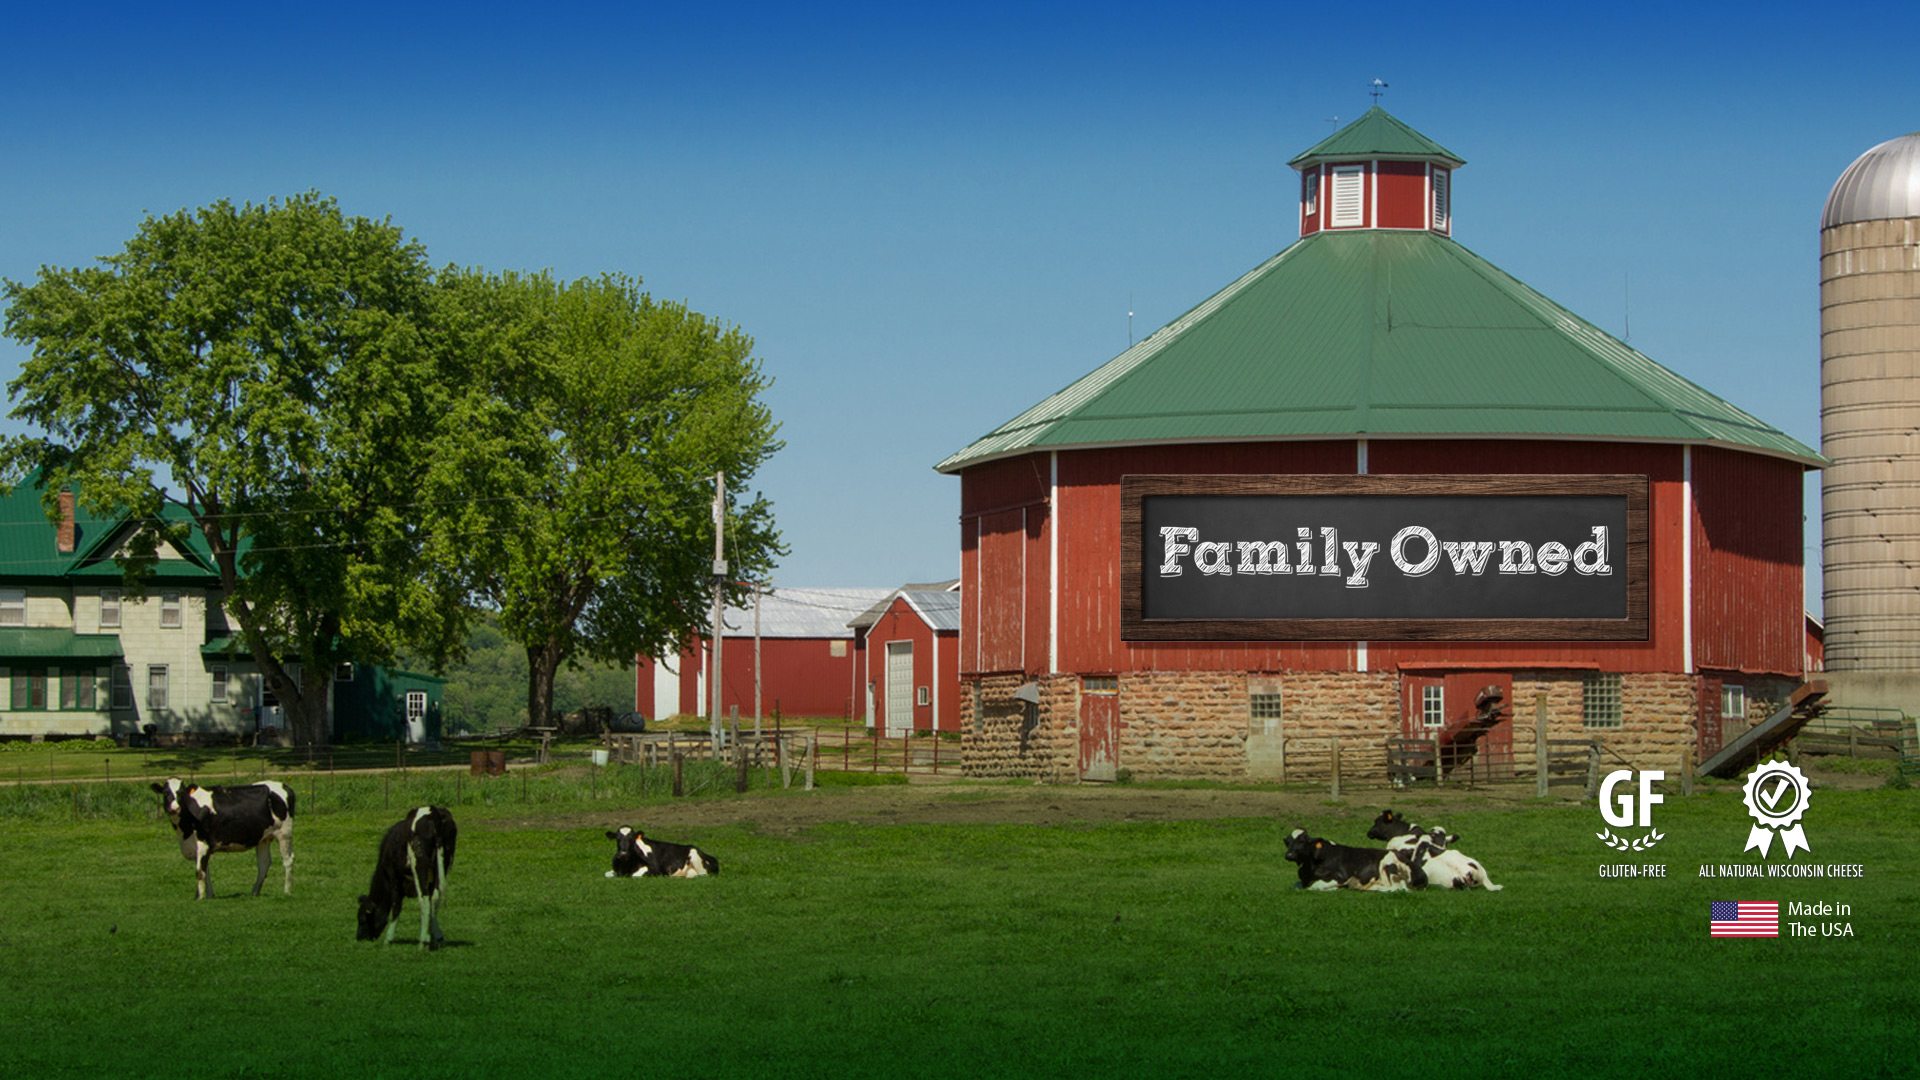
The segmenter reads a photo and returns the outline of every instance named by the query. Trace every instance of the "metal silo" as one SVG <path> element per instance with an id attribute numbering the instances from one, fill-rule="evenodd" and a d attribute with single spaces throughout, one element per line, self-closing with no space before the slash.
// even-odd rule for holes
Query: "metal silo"
<path id="1" fill-rule="evenodd" d="M 1825 662 L 1829 672 L 1920 673 L 1920 136 L 1919 132 L 1881 143 L 1858 158 L 1838 179 L 1825 205 L 1821 230 L 1822 451 L 1833 463 L 1823 474 Z"/>

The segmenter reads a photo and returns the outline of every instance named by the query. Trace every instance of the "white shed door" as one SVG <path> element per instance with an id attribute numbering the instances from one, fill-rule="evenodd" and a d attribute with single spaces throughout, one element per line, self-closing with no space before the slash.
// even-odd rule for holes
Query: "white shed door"
<path id="1" fill-rule="evenodd" d="M 885 729 L 888 736 L 900 736 L 910 733 L 913 727 L 913 643 L 909 641 L 887 642 Z"/>

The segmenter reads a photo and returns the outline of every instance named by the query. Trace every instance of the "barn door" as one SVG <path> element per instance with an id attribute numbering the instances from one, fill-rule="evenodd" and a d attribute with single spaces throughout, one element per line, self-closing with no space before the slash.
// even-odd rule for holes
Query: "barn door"
<path id="1" fill-rule="evenodd" d="M 1447 675 L 1448 727 L 1455 749 L 1453 759 L 1454 767 L 1470 766 L 1474 779 L 1510 779 L 1514 776 L 1512 677 L 1510 673 L 1468 672 Z"/>
<path id="2" fill-rule="evenodd" d="M 1111 782 L 1117 779 L 1119 713 L 1118 708 L 1117 677 L 1089 677 L 1083 680 L 1079 724 L 1079 775 L 1082 780 Z"/>
<path id="3" fill-rule="evenodd" d="M 913 643 L 909 640 L 886 643 L 885 734 L 889 736 L 902 736 L 911 733 L 913 727 L 914 699 Z"/>

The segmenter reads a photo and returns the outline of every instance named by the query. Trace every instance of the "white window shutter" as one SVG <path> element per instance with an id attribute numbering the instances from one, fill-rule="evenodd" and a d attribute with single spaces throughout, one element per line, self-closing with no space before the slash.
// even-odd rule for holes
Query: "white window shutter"
<path id="1" fill-rule="evenodd" d="M 1442 169 L 1433 169 L 1431 183 L 1432 195 L 1432 228 L 1437 231 L 1450 231 L 1449 181 L 1450 171 Z"/>
<path id="2" fill-rule="evenodd" d="M 1331 225 L 1335 227 L 1347 227 L 1364 225 L 1364 165 L 1336 166 L 1331 170 Z"/>

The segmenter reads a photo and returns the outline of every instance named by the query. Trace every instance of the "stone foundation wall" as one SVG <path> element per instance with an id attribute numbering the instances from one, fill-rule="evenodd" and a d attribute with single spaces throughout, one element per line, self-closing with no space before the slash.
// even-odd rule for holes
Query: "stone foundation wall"
<path id="1" fill-rule="evenodd" d="M 1274 674 L 1227 672 L 1147 672 L 1119 677 L 1119 768 L 1141 779 L 1278 779 L 1285 760 L 1290 774 L 1324 761 L 1338 739 L 1344 766 L 1355 779 L 1383 772 L 1385 739 L 1402 731 L 1399 673 L 1313 672 Z M 1603 768 L 1658 768 L 1676 772 L 1695 739 L 1696 679 L 1682 674 L 1625 674 L 1620 676 L 1621 727 L 1592 729 L 1585 724 L 1585 672 L 1515 672 L 1510 728 L 1514 769 L 1523 777 L 1534 773 L 1537 700 L 1545 695 L 1548 739 L 1603 741 Z M 1077 780 L 1081 679 L 1062 673 L 1035 680 L 1016 675 L 984 676 L 962 685 L 963 773 L 974 777 L 1023 777 L 1052 783 Z M 1282 718 L 1277 725 L 1252 720 L 1250 690 L 1282 696 Z M 1029 680 L 1038 683 L 1040 704 L 1032 713 L 1012 693 Z"/>

